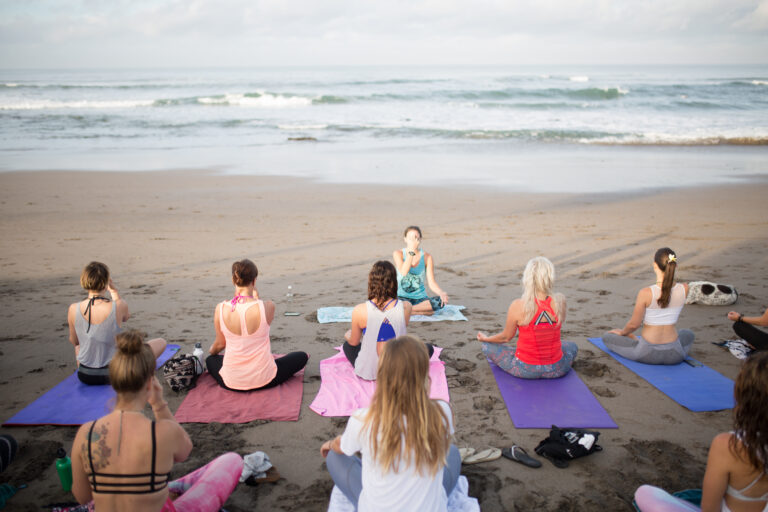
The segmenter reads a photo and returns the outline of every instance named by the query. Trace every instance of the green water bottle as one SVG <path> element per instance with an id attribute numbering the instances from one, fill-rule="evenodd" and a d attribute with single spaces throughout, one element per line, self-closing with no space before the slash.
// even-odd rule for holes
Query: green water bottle
<path id="1" fill-rule="evenodd" d="M 64 491 L 69 492 L 72 486 L 72 474 L 71 461 L 63 447 L 60 447 L 57 451 L 56 469 L 63 489 Z"/>

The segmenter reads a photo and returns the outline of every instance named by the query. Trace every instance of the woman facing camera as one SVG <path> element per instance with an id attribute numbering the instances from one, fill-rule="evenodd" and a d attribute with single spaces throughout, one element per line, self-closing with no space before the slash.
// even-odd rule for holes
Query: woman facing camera
<path id="1" fill-rule="evenodd" d="M 83 269 L 80 279 L 81 286 L 88 292 L 88 298 L 70 305 L 68 311 L 69 341 L 73 344 L 78 368 L 77 374 L 80 381 L 89 385 L 100 385 L 109 384 L 109 364 L 116 351 L 115 335 L 120 332 L 122 323 L 128 320 L 130 316 L 127 304 L 121 297 L 111 278 L 108 266 L 99 262 L 91 262 Z M 160 337 L 147 342 L 156 358 L 165 350 L 166 342 Z"/>
<path id="2" fill-rule="evenodd" d="M 694 333 L 686 329 L 677 330 L 675 325 L 683 308 L 688 291 L 687 284 L 675 283 L 675 273 L 677 265 L 677 255 L 670 249 L 665 247 L 658 250 L 654 255 L 653 268 L 656 278 L 656 283 L 639 291 L 632 316 L 623 329 L 615 329 L 603 335 L 603 340 L 607 348 L 623 357 L 643 363 L 669 365 L 678 364 L 686 358 L 694 339 Z M 640 337 L 632 333 L 642 325 Z"/>
<path id="3" fill-rule="evenodd" d="M 579 349 L 574 342 L 561 342 L 561 329 L 566 317 L 566 301 L 562 294 L 552 292 L 555 276 L 554 265 L 546 257 L 537 257 L 530 260 L 525 267 L 522 280 L 523 293 L 522 297 L 512 302 L 508 309 L 505 326 L 502 332 L 491 336 L 478 332 L 477 339 L 483 343 L 483 352 L 493 363 L 514 376 L 527 379 L 558 378 L 568 373 Z M 518 339 L 516 347 L 504 344 L 512 339 L 518 333 Z"/>
<path id="4" fill-rule="evenodd" d="M 344 434 L 322 444 L 321 453 L 334 482 L 359 511 L 446 511 L 447 497 L 458 482 L 461 463 L 459 452 L 451 443 L 453 428 L 451 409 L 447 403 L 429 399 L 429 357 L 427 348 L 417 337 L 402 336 L 388 342 L 381 356 L 377 373 L 377 385 L 370 407 L 358 410 L 350 415 Z M 355 456 L 360 451 L 362 458 Z"/>
<path id="5" fill-rule="evenodd" d="M 733 413 L 733 431 L 716 435 L 711 444 L 703 481 L 701 509 L 656 487 L 643 485 L 634 493 L 639 510 L 653 512 L 699 510 L 707 512 L 751 512 L 768 511 L 768 438 L 765 434 L 768 416 L 768 352 L 760 352 L 749 357 L 744 364 L 736 380 L 734 388 L 735 406 Z"/>
<path id="6" fill-rule="evenodd" d="M 379 358 L 386 342 L 394 338 L 404 335 L 412 312 L 412 304 L 397 299 L 397 277 L 395 267 L 388 261 L 378 261 L 373 265 L 368 278 L 368 301 L 358 305 L 352 310 L 351 329 L 345 333 L 344 353 L 355 369 L 356 375 L 367 380 L 375 380 Z M 434 349 L 431 345 L 427 345 L 430 358 Z"/>
<path id="7" fill-rule="evenodd" d="M 235 487 L 242 472 L 243 462 L 240 456 L 234 453 L 224 454 L 198 470 L 175 481 L 170 481 L 170 473 L 174 463 L 186 460 L 192 448 L 192 443 L 186 432 L 176 421 L 163 397 L 162 387 L 155 376 L 155 355 L 137 331 L 129 331 L 117 335 L 117 351 L 109 366 L 110 381 L 117 394 L 114 412 L 80 427 L 72 446 L 72 492 L 79 503 L 84 504 L 92 501 L 90 510 L 195 511 L 218 511 Z M 147 403 L 151 406 L 154 420 L 148 419 L 143 413 Z M 180 496 L 172 501 L 169 493 Z"/>
<path id="8" fill-rule="evenodd" d="M 269 335 L 270 325 L 274 319 L 275 307 L 274 302 L 261 300 L 255 286 L 258 271 L 256 265 L 247 258 L 232 264 L 232 280 L 235 290 L 233 299 L 220 303 L 214 310 L 214 322 L 216 338 L 210 349 L 210 355 L 206 360 L 207 369 L 221 387 L 236 391 L 246 391 L 271 388 L 285 382 L 306 365 L 309 356 L 304 352 L 292 352 L 276 359 L 272 355 Z"/>
<path id="9" fill-rule="evenodd" d="M 429 315 L 443 308 L 448 302 L 448 296 L 438 285 L 434 276 L 434 262 L 432 256 L 421 249 L 422 234 L 420 228 L 416 226 L 409 226 L 404 233 L 405 248 L 394 251 L 393 258 L 397 272 L 398 298 L 413 304 L 413 314 Z M 430 298 L 426 291 L 425 283 L 438 295 Z"/>

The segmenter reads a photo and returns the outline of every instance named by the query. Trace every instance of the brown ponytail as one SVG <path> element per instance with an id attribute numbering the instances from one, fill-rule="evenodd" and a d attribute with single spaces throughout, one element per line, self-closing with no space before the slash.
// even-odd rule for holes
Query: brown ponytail
<path id="1" fill-rule="evenodd" d="M 669 304 L 671 297 L 671 292 L 675 277 L 676 264 L 676 255 L 672 249 L 666 247 L 660 249 L 655 253 L 654 260 L 656 264 L 664 273 L 661 288 L 661 293 L 658 299 L 658 305 L 662 308 L 666 308 Z"/>
<path id="2" fill-rule="evenodd" d="M 233 283 L 237 286 L 247 286 L 253 283 L 259 274 L 256 266 L 250 259 L 243 259 L 232 264 L 232 277 Z"/>
<path id="3" fill-rule="evenodd" d="M 119 393 L 136 393 L 146 384 L 148 379 L 154 375 L 155 369 L 155 357 L 149 345 L 144 343 L 144 335 L 138 331 L 131 329 L 116 335 L 116 341 L 118 349 L 109 366 L 109 376 L 112 387 Z"/>

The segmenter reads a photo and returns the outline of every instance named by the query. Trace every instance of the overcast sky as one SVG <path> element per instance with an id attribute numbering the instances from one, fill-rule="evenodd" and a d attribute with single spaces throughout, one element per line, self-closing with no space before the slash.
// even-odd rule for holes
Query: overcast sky
<path id="1" fill-rule="evenodd" d="M 352 65 L 555 64 L 768 63 L 768 0 L 380 0 L 0 0 L 0 68 L 164 67 L 308 65 Z"/>

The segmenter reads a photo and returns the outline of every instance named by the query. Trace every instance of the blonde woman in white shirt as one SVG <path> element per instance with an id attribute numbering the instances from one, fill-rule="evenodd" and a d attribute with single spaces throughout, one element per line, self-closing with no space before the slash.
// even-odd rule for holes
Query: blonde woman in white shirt
<path id="1" fill-rule="evenodd" d="M 684 305 L 689 289 L 687 284 L 675 282 L 675 273 L 677 265 L 677 255 L 669 248 L 665 247 L 658 250 L 654 256 L 653 269 L 656 276 L 656 284 L 641 289 L 637 296 L 632 316 L 623 329 L 615 329 L 603 335 L 603 340 L 607 348 L 628 359 L 649 364 L 671 365 L 680 363 L 686 358 L 694 340 L 694 333 L 687 329 L 676 330 L 676 324 Z M 642 325 L 640 337 L 632 334 Z"/>
<path id="2" fill-rule="evenodd" d="M 322 444 L 321 451 L 334 482 L 360 512 L 385 511 L 444 512 L 447 508 L 447 497 L 456 485 L 460 473 L 461 461 L 457 448 L 451 444 L 453 425 L 450 407 L 446 402 L 429 399 L 429 358 L 426 346 L 416 337 L 406 335 L 387 342 L 379 360 L 376 391 L 369 408 L 359 409 L 350 417 L 344 434 Z M 356 452 L 361 452 L 362 458 L 355 457 Z"/>

